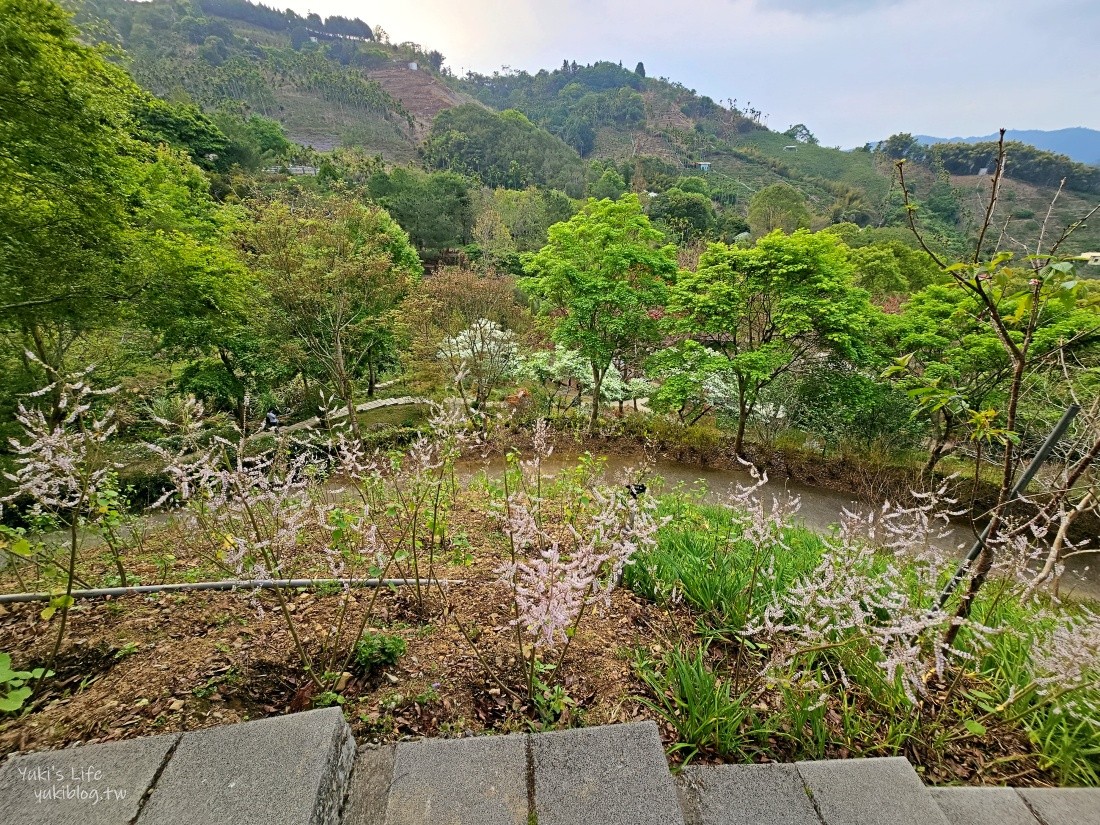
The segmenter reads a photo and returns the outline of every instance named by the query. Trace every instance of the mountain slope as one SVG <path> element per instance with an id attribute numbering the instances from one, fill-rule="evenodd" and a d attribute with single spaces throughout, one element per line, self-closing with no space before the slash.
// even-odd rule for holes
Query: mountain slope
<path id="1" fill-rule="evenodd" d="M 360 21 L 281 12 L 241 0 L 199 0 L 193 5 L 164 0 L 87 0 L 78 19 L 89 38 L 122 46 L 129 70 L 142 85 L 169 101 L 193 101 L 209 112 L 227 110 L 244 115 L 259 114 L 280 122 L 293 142 L 324 151 L 340 145 L 359 147 L 392 163 L 423 163 L 480 177 L 486 183 L 520 189 L 532 182 L 582 195 L 612 167 L 630 189 L 662 192 L 687 175 L 706 176 L 705 190 L 722 209 L 743 214 L 755 192 L 782 181 L 804 193 L 817 225 L 846 221 L 879 227 L 905 222 L 889 152 L 822 147 L 803 125 L 779 134 L 764 127 L 759 111 L 739 109 L 732 99 L 724 105 L 668 79 L 646 77 L 641 65 L 633 72 L 609 61 L 582 66 L 568 61 L 554 71 L 497 73 L 456 78 L 443 69 L 443 55 L 410 43 L 395 45 L 373 41 L 373 32 Z M 928 163 L 916 163 L 909 176 L 917 202 L 938 199 L 938 236 L 963 247 L 976 194 L 973 180 L 934 174 Z M 1033 231 L 1055 191 L 1042 185 L 1021 189 L 1014 219 L 1021 233 Z M 440 114 L 471 103 L 502 114 L 508 122 L 483 124 L 470 112 L 456 119 L 469 131 L 449 135 L 433 133 L 433 124 L 450 122 Z M 513 158 L 543 158 L 552 163 L 492 164 L 496 176 L 485 165 L 494 148 L 485 144 L 506 125 Z M 1070 219 L 1085 213 L 1088 202 L 1067 191 L 1055 212 Z M 1086 229 L 1070 247 L 1100 247 L 1100 227 Z M 960 163 L 944 169 L 966 177 L 986 163 Z M 515 109 L 533 128 L 516 129 L 508 109 Z"/>
<path id="2" fill-rule="evenodd" d="M 1100 130 L 1081 127 L 1074 127 L 1050 131 L 1038 130 L 1007 130 L 1006 140 L 1022 142 L 1052 152 L 1065 155 L 1078 162 L 1094 165 L 1100 165 Z M 998 134 L 976 137 L 958 137 L 946 138 L 921 135 L 914 136 L 921 143 L 927 145 L 942 143 L 980 143 L 998 140 Z"/>

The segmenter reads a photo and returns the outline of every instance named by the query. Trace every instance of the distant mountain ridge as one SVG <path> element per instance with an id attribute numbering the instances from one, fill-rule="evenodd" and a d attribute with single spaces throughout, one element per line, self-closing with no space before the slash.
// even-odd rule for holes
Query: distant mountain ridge
<path id="1" fill-rule="evenodd" d="M 1073 127 L 1057 130 L 1007 130 L 1005 139 L 1026 143 L 1040 149 L 1065 155 L 1078 162 L 1100 166 L 1100 130 L 1082 127 Z M 927 145 L 941 143 L 977 143 L 998 140 L 997 133 L 985 136 L 944 138 L 917 134 L 916 139 L 921 143 Z"/>

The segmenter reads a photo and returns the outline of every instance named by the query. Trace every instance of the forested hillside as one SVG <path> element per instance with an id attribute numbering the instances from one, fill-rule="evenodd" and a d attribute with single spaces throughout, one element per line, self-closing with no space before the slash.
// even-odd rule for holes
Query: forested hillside
<path id="1" fill-rule="evenodd" d="M 494 188 L 550 187 L 574 197 L 627 191 L 663 193 L 685 177 L 699 177 L 711 204 L 689 203 L 678 194 L 654 204 L 658 214 L 687 227 L 686 236 L 715 232 L 728 239 L 748 228 L 748 205 L 756 193 L 776 184 L 789 185 L 804 197 L 810 226 L 847 222 L 880 228 L 904 223 L 904 209 L 894 183 L 896 159 L 912 161 L 910 184 L 930 223 L 931 238 L 944 249 L 962 249 L 981 215 L 972 195 L 971 177 L 991 163 L 993 145 L 943 144 L 927 149 L 905 134 L 850 153 L 822 146 L 807 127 L 798 123 L 782 134 L 763 127 L 760 111 L 731 97 L 721 103 L 665 78 L 648 77 L 642 62 L 631 69 L 605 61 L 586 66 L 567 61 L 552 71 L 452 75 L 441 53 L 414 43 L 393 44 L 361 20 L 280 12 L 241 0 L 202 0 L 196 3 L 95 0 L 84 6 L 79 19 L 90 36 L 119 45 L 136 80 L 161 98 L 195 104 L 227 134 L 258 129 L 266 119 L 281 124 L 299 163 L 319 164 L 310 150 L 353 149 L 394 162 L 459 173 Z M 1054 211 L 1056 220 L 1070 220 L 1100 186 L 1096 170 L 1022 144 L 1012 144 L 1006 182 L 1008 197 L 1018 199 L 1011 217 L 1022 231 L 1031 231 L 1063 177 L 1068 187 Z M 1084 250 L 1100 246 L 1100 228 L 1083 227 L 1067 248 Z M 469 233 L 454 241 L 469 244 Z"/>

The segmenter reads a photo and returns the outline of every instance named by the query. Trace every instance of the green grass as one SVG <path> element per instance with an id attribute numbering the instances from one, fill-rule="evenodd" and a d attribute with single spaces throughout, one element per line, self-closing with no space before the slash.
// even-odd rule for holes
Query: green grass
<path id="1" fill-rule="evenodd" d="M 752 620 L 758 620 L 773 596 L 784 593 L 792 583 L 815 568 L 820 559 L 823 546 L 820 536 L 802 528 L 785 527 L 780 530 L 775 543 L 763 552 L 741 537 L 748 519 L 725 507 L 689 504 L 680 498 L 668 497 L 662 504 L 662 515 L 673 515 L 673 521 L 659 532 L 656 547 L 635 557 L 634 563 L 626 569 L 625 582 L 638 594 L 659 603 L 679 595 L 700 614 L 709 629 L 720 634 L 738 633 Z"/>
<path id="2" fill-rule="evenodd" d="M 877 606 L 858 629 L 825 633 L 826 644 L 792 644 L 782 633 L 756 633 L 764 612 L 797 582 L 810 581 L 826 547 L 822 538 L 804 529 L 777 527 L 752 541 L 747 538 L 748 516 L 724 507 L 702 505 L 688 496 L 665 495 L 660 512 L 671 519 L 659 532 L 656 546 L 638 555 L 623 579 L 640 596 L 658 603 L 682 601 L 695 617 L 694 640 L 677 645 L 656 660 L 638 652 L 634 669 L 648 691 L 641 701 L 676 731 L 677 741 L 671 750 L 686 762 L 701 754 L 733 761 L 816 759 L 843 754 L 873 756 L 904 754 L 925 765 L 960 746 L 982 750 L 986 735 L 1018 737 L 1029 744 L 1039 768 L 1066 785 L 1100 785 L 1099 678 L 1063 695 L 1064 685 L 1037 686 L 1038 659 L 1059 616 L 1083 615 L 1077 607 L 1021 598 L 1017 584 L 994 579 L 980 592 L 972 617 L 989 641 L 981 646 L 969 626 L 960 633 L 955 648 L 979 652 L 977 656 L 952 662 L 940 678 L 928 672 L 936 699 L 916 706 L 900 675 L 889 676 L 873 628 L 891 619 Z M 901 576 L 887 576 L 888 563 L 905 564 L 880 553 L 855 562 L 867 577 L 864 591 L 871 602 L 881 574 L 884 593 L 896 587 L 920 614 L 932 607 L 948 572 L 935 581 L 917 574 L 916 566 L 901 567 Z M 788 627 L 818 621 L 820 616 L 802 615 L 794 599 L 777 620 Z M 942 628 L 917 638 L 927 654 Z"/>

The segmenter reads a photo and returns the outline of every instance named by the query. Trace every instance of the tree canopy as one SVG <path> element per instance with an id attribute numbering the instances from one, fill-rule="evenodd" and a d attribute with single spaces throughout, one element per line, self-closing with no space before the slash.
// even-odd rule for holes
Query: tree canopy
<path id="1" fill-rule="evenodd" d="M 741 248 L 719 243 L 708 245 L 695 272 L 683 272 L 670 291 L 668 306 L 670 328 L 686 338 L 691 338 L 726 358 L 735 383 L 738 427 L 734 450 L 741 451 L 747 419 L 752 415 L 762 389 L 819 352 L 833 351 L 849 357 L 855 356 L 868 332 L 872 311 L 865 292 L 854 287 L 846 249 L 831 235 L 799 230 L 789 236 L 777 231 L 763 237 L 753 248 Z"/>
<path id="2" fill-rule="evenodd" d="M 547 246 L 525 260 L 526 277 L 521 282 L 525 291 L 537 300 L 539 310 L 553 319 L 553 340 L 580 353 L 589 365 L 593 380 L 592 429 L 596 426 L 601 385 L 613 360 L 638 342 L 655 341 L 659 335 L 659 319 L 668 286 L 676 274 L 675 247 L 664 244 L 664 235 L 650 225 L 635 195 L 627 194 L 616 200 L 589 201 L 579 214 L 550 228 Z"/>

